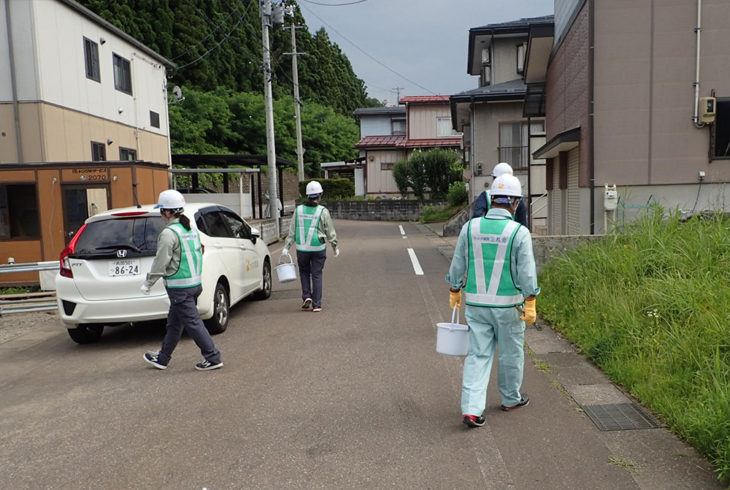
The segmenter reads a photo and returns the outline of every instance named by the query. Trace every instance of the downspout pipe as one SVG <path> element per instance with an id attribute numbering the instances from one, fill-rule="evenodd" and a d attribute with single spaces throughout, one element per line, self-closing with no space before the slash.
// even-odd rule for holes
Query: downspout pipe
<path id="1" fill-rule="evenodd" d="M 692 120 L 693 124 L 696 128 L 701 128 L 705 126 L 705 124 L 699 122 L 699 113 L 700 70 L 701 38 L 701 18 L 702 2 L 701 0 L 697 0 L 697 18 L 695 30 L 696 38 L 696 55 L 694 87 L 694 111 Z"/>
<path id="2" fill-rule="evenodd" d="M 595 169 L 595 153 L 594 149 L 595 145 L 595 113 L 595 100 L 594 102 L 595 92 L 594 85 L 595 79 L 595 0 L 589 0 L 589 86 L 589 130 L 590 134 L 589 151 L 589 178 L 590 200 L 590 235 L 595 235 Z"/>
<path id="3" fill-rule="evenodd" d="M 14 53 L 13 40 L 10 10 L 10 0 L 5 0 L 5 7 L 6 27 L 8 43 L 8 49 L 10 69 L 11 86 L 12 94 L 14 116 L 15 132 L 16 148 L 18 163 L 24 163 L 22 144 L 22 139 L 20 129 L 20 123 L 19 104 L 17 92 L 17 86 L 16 73 L 14 59 Z"/>

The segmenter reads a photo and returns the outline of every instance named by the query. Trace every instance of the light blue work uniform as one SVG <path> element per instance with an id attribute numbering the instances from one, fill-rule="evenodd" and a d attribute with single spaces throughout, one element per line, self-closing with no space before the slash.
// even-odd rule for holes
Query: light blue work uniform
<path id="1" fill-rule="evenodd" d="M 537 284 L 537 275 L 530 232 L 525 227 L 516 225 L 508 211 L 500 208 L 491 208 L 483 218 L 473 218 L 462 227 L 446 281 L 456 290 L 467 286 L 465 293 L 465 316 L 470 329 L 470 348 L 464 363 L 461 402 L 462 415 L 481 416 L 485 410 L 487 390 L 495 349 L 498 343 L 498 385 L 504 406 L 514 406 L 522 400 L 520 390 L 523 378 L 525 324 L 520 318 L 520 313 L 513 305 L 523 303 L 528 296 L 539 294 L 540 290 Z M 482 220 L 509 220 L 512 225 L 503 227 L 506 233 L 499 239 L 490 239 L 488 235 L 470 236 L 471 226 L 479 230 Z M 480 243 L 481 250 L 469 252 L 474 242 Z M 501 243 L 503 256 L 493 249 Z M 512 284 L 506 284 L 508 276 L 512 278 Z M 479 283 L 477 276 L 481 277 L 481 286 L 474 286 Z M 469 267 L 470 257 L 473 262 L 473 269 Z"/>

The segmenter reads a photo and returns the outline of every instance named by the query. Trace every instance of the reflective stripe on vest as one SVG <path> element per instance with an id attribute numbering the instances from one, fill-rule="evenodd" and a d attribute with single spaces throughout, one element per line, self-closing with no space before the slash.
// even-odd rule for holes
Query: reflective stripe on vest
<path id="1" fill-rule="evenodd" d="M 173 223 L 167 227 L 175 232 L 179 239 L 181 250 L 180 264 L 178 270 L 170 276 L 165 277 L 165 283 L 168 288 L 187 288 L 196 286 L 201 284 L 202 266 L 202 253 L 200 239 L 198 232 L 194 230 L 187 230 L 179 223 Z"/>
<path id="2" fill-rule="evenodd" d="M 482 191 L 484 192 L 486 199 L 486 210 L 485 215 L 491 208 L 491 199 L 490 194 L 488 190 L 487 190 Z"/>
<path id="3" fill-rule="evenodd" d="M 464 290 L 465 294 L 465 301 L 468 305 L 492 307 L 509 307 L 521 304 L 525 301 L 522 293 L 515 285 L 512 277 L 511 262 L 511 250 L 515 234 L 521 225 L 510 219 L 473 218 L 469 224 L 469 258 L 467 280 Z"/>
<path id="4" fill-rule="evenodd" d="M 299 251 L 313 252 L 326 250 L 326 243 L 319 239 L 318 231 L 319 223 L 324 207 L 318 205 L 314 208 L 300 204 L 296 209 L 296 229 L 295 233 L 296 245 L 296 249 Z"/>

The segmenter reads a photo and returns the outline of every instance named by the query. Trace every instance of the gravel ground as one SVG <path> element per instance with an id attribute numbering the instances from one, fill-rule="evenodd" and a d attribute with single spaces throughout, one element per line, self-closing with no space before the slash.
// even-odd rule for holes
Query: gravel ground
<path id="1" fill-rule="evenodd" d="M 59 321 L 57 317 L 57 312 L 52 311 L 50 312 L 43 312 L 21 313 L 10 314 L 0 317 L 0 344 L 4 343 L 28 332 L 42 325 L 47 325 L 52 322 L 56 323 Z"/>

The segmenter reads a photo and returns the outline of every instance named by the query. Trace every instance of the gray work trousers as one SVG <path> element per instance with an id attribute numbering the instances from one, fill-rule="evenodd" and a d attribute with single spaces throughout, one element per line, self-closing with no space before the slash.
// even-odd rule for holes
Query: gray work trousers
<path id="1" fill-rule="evenodd" d="M 190 288 L 166 288 L 170 303 L 170 307 L 167 320 L 166 332 L 158 358 L 159 362 L 164 365 L 168 364 L 174 350 L 180 339 L 184 329 L 200 349 L 204 358 L 215 365 L 221 362 L 220 352 L 216 348 L 210 335 L 199 315 L 197 308 L 197 299 L 202 291 L 202 286 L 198 285 Z"/>
<path id="2" fill-rule="evenodd" d="M 302 291 L 302 299 L 311 298 L 313 307 L 322 307 L 322 281 L 324 264 L 326 260 L 326 251 L 314 252 L 309 252 L 297 251 L 297 259 Z"/>

